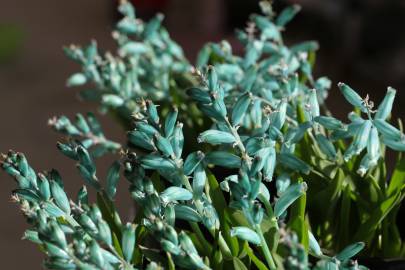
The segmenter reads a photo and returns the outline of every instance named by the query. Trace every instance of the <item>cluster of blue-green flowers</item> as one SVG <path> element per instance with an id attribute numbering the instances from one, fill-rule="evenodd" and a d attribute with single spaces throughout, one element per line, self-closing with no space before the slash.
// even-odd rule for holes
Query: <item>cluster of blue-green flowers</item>
<path id="1" fill-rule="evenodd" d="M 81 98 L 100 102 L 103 110 L 118 116 L 127 130 L 127 145 L 108 140 L 93 114 L 77 114 L 74 121 L 64 116 L 52 118 L 48 123 L 66 139 L 56 145 L 62 154 L 75 161 L 79 173 L 86 183 L 73 201 L 67 197 L 60 175 L 54 170 L 37 174 L 29 165 L 23 154 L 12 152 L 2 156 L 2 168 L 17 181 L 18 188 L 12 193 L 32 227 L 24 234 L 26 238 L 40 245 L 47 256 L 45 266 L 50 269 L 246 269 L 366 269 L 351 258 L 360 252 L 366 245 L 360 241 L 372 239 L 367 235 L 350 239 L 354 244 L 345 243 L 321 249 L 330 239 L 330 223 L 318 226 L 306 209 L 307 193 L 311 190 L 312 178 L 320 178 L 335 197 L 356 185 L 352 175 L 345 177 L 345 169 L 354 170 L 361 178 L 373 180 L 383 174 L 374 170 L 380 166 L 386 146 L 396 151 L 405 151 L 405 137 L 401 130 L 388 123 L 396 91 L 390 87 L 376 111 L 368 96 L 363 98 L 343 82 L 338 85 L 344 97 L 356 109 L 348 115 L 351 122 L 347 124 L 333 117 L 324 103 L 332 84 L 326 77 L 314 78 L 312 71 L 317 42 L 310 41 L 291 46 L 285 45 L 282 35 L 286 25 L 300 9 L 296 6 L 287 7 L 277 16 L 268 1 L 261 1 L 262 14 L 252 14 L 246 29 L 237 31 L 237 37 L 245 49 L 242 56 L 233 54 L 231 45 L 226 41 L 206 44 L 198 55 L 195 68 L 189 64 L 180 48 L 161 25 L 163 16 L 159 14 L 147 23 L 136 18 L 134 7 L 123 0 L 118 9 L 123 16 L 112 35 L 118 44 L 117 54 L 100 53 L 95 42 L 84 48 L 73 46 L 66 48 L 67 55 L 82 66 L 82 71 L 71 76 L 66 83 L 70 86 L 95 85 L 96 89 L 81 91 Z M 122 174 L 128 180 L 130 195 L 136 203 L 136 218 L 127 223 L 122 221 L 114 205 L 117 189 Z M 399 187 L 377 195 L 379 202 L 395 202 L 384 208 L 384 216 L 371 217 L 363 223 L 376 230 L 390 210 L 395 208 L 403 197 L 400 183 Z M 121 155 L 110 167 L 104 181 L 97 174 L 95 159 L 109 152 Z M 93 205 L 89 201 L 86 185 L 97 192 L 97 202 Z M 360 196 L 361 192 L 354 189 L 349 198 Z M 318 260 L 312 266 L 309 255 Z M 351 204 L 344 201 L 341 208 Z"/>
<path id="2" fill-rule="evenodd" d="M 50 269 L 134 269 L 130 263 L 135 244 L 135 228 L 133 224 L 122 225 L 118 215 L 110 216 L 118 227 L 114 228 L 109 223 L 97 204 L 90 204 L 86 187 L 80 189 L 75 201 L 68 198 L 62 181 L 58 172 L 54 170 L 43 173 L 36 173 L 28 163 L 24 155 L 10 151 L 3 159 L 2 166 L 4 170 L 16 180 L 18 187 L 13 193 L 13 199 L 20 204 L 23 213 L 32 227 L 26 231 L 23 238 L 40 245 L 48 257 L 44 265 Z M 115 242 L 118 236 L 122 240 L 121 245 L 122 249 L 117 251 Z M 115 181 L 119 175 L 110 172 L 110 181 Z M 78 166 L 90 166 L 85 161 L 79 162 Z"/>
<path id="3" fill-rule="evenodd" d="M 162 25 L 163 15 L 159 14 L 146 23 L 136 17 L 134 7 L 129 3 L 122 3 L 118 10 L 123 16 L 116 26 L 113 36 L 118 46 L 117 55 L 107 52 L 101 56 L 98 50 L 97 44 L 94 40 L 90 45 L 83 48 L 73 45 L 64 49 L 67 56 L 82 66 L 82 71 L 71 75 L 67 81 L 67 86 L 78 86 L 88 83 L 93 83 L 98 88 L 82 91 L 80 97 L 85 100 L 99 101 L 104 109 L 114 108 L 118 111 L 120 117 L 127 119 L 136 108 L 135 99 L 141 97 L 147 97 L 156 100 L 168 100 L 172 77 L 183 77 L 191 68 L 183 53 L 181 47 L 171 39 L 167 31 Z M 181 79 L 177 83 L 181 85 Z M 187 81 L 187 77 L 182 80 Z"/>

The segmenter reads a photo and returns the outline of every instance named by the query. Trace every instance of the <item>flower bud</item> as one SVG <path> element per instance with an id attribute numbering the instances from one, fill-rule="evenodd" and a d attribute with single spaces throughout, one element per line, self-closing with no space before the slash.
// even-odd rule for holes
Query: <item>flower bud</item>
<path id="1" fill-rule="evenodd" d="M 259 245 L 261 241 L 259 235 L 254 231 L 246 227 L 245 227 L 239 226 L 241 227 L 233 227 L 230 232 L 231 236 L 235 236 L 242 240 L 244 240 L 256 245 Z"/>

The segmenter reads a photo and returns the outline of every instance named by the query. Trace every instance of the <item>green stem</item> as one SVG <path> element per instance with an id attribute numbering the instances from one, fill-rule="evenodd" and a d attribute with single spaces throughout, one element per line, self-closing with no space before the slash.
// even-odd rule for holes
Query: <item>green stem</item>
<path id="1" fill-rule="evenodd" d="M 232 254 L 225 240 L 221 234 L 219 234 L 219 244 L 218 242 L 221 251 L 225 258 L 226 257 L 232 257 Z M 198 212 L 202 217 L 204 213 L 204 207 L 199 199 L 194 199 L 194 203 Z M 188 190 L 193 193 L 193 189 L 187 177 L 182 172 L 183 176 L 183 184 L 186 188 Z M 215 229 L 211 228 L 207 228 L 212 236 L 215 236 Z"/>
<path id="2" fill-rule="evenodd" d="M 108 245 L 109 250 L 119 259 L 124 266 L 126 266 L 125 270 L 126 269 L 133 269 L 130 263 L 129 263 L 123 259 L 120 255 L 115 249 L 112 245 Z"/>
<path id="3" fill-rule="evenodd" d="M 254 227 L 257 234 L 258 234 L 261 241 L 261 248 L 263 252 L 268 265 L 270 269 L 271 270 L 275 270 L 276 268 L 276 264 L 275 266 L 274 260 L 272 256 L 266 241 L 264 237 L 263 233 L 259 224 L 256 224 Z"/>
<path id="4" fill-rule="evenodd" d="M 193 222 L 189 222 L 189 224 L 192 229 L 196 235 L 197 238 L 203 247 L 204 250 L 204 254 L 207 256 L 211 254 L 212 250 L 211 246 L 210 245 L 207 241 L 200 229 L 197 223 Z"/>
<path id="5" fill-rule="evenodd" d="M 272 217 L 271 219 L 271 223 L 277 230 L 278 232 L 279 228 L 278 223 L 276 218 L 275 218 L 273 210 L 269 201 L 263 201 L 264 207 L 265 205 L 266 212 L 268 216 L 268 217 Z"/>
<path id="6" fill-rule="evenodd" d="M 236 142 L 236 145 L 239 149 L 241 153 L 242 157 L 245 161 L 249 169 L 251 169 L 250 168 L 252 164 L 251 158 L 248 155 L 245 148 L 237 131 L 232 125 L 229 121 L 228 118 L 225 118 L 225 121 L 232 134 L 235 138 Z"/>
<path id="7" fill-rule="evenodd" d="M 255 224 L 254 227 L 260 238 L 261 242 L 261 247 L 267 262 L 271 270 L 275 270 L 276 266 L 273 259 L 268 246 L 265 240 L 263 233 L 261 229 L 260 224 Z M 236 144 L 240 150 L 241 154 L 244 158 L 248 168 L 250 168 L 252 164 L 251 160 L 247 153 L 245 148 L 236 129 L 232 126 L 228 119 L 226 118 L 225 120 L 228 127 L 230 129 L 236 140 Z M 266 208 L 268 208 L 268 204 Z M 269 211 L 269 209 L 266 210 Z M 270 208 L 271 210 L 271 205 Z"/>

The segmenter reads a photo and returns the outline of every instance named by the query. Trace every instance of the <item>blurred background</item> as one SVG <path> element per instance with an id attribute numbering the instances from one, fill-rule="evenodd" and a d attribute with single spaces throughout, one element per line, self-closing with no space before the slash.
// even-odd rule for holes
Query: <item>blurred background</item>
<path id="1" fill-rule="evenodd" d="M 61 47 L 72 43 L 86 44 L 92 39 L 97 39 L 100 48 L 113 51 L 114 44 L 110 33 L 118 16 L 115 10 L 117 3 L 113 1 L 87 0 L 54 1 L 50 0 L 37 1 L 19 0 L 8 1 L 0 0 L 0 153 L 12 149 L 25 152 L 31 163 L 38 171 L 54 168 L 59 168 L 70 194 L 75 194 L 82 183 L 77 174 L 73 163 L 59 154 L 55 146 L 58 136 L 46 127 L 47 121 L 51 116 L 65 114 L 71 117 L 77 112 L 96 111 L 96 106 L 80 103 L 76 98 L 76 90 L 64 87 L 67 76 L 79 68 L 62 54 Z M 326 75 L 331 78 L 334 84 L 329 101 L 332 111 L 344 118 L 351 108 L 345 104 L 336 87 L 337 81 L 347 82 L 364 96 L 368 93 L 375 102 L 380 102 L 388 85 L 398 89 L 394 115 L 404 118 L 405 106 L 405 57 L 405 0 L 315 0 L 285 1 L 275 0 L 275 10 L 278 11 L 287 4 L 298 3 L 304 8 L 294 21 L 288 25 L 285 39 L 287 44 L 305 40 L 318 40 L 321 48 L 317 56 L 316 75 Z M 182 45 L 189 59 L 193 61 L 199 48 L 206 42 L 227 39 L 238 48 L 232 33 L 235 27 L 243 28 L 250 12 L 258 12 L 257 0 L 134 0 L 138 16 L 148 18 L 157 12 L 162 12 L 166 15 L 165 24 L 174 39 Z M 2 269 L 41 269 L 42 254 L 30 242 L 19 240 L 27 226 L 16 206 L 9 201 L 14 184 L 4 173 L 0 171 L 0 258 Z M 112 139 L 123 140 L 126 133 L 119 126 L 107 117 L 100 117 L 107 135 Z M 125 216 L 129 215 L 131 203 L 126 193 L 126 187 L 124 183 L 119 191 L 123 196 L 118 195 L 120 212 Z M 99 163 L 99 175 L 103 175 L 111 161 L 104 157 Z"/>

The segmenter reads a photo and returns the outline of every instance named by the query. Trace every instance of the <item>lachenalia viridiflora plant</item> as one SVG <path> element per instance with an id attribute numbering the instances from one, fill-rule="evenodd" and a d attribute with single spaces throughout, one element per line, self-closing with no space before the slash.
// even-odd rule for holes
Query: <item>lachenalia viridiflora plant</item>
<path id="1" fill-rule="evenodd" d="M 333 116 L 327 107 L 326 100 L 331 83 L 325 76 L 317 79 L 312 74 L 317 43 L 312 41 L 287 46 L 282 36 L 286 25 L 299 10 L 298 6 L 287 7 L 277 15 L 268 1 L 261 1 L 262 14 L 252 14 L 246 29 L 237 31 L 237 37 L 244 49 L 243 55 L 236 55 L 227 41 L 206 44 L 200 52 L 194 68 L 185 58 L 180 47 L 172 41 L 161 23 L 164 16 L 160 15 L 145 23 L 135 16 L 135 8 L 123 0 L 118 9 L 123 16 L 113 33 L 118 45 L 117 53 L 100 52 L 95 42 L 86 47 L 70 46 L 65 53 L 82 66 L 82 71 L 68 78 L 68 86 L 80 86 L 91 82 L 95 89 L 81 91 L 81 98 L 100 102 L 103 111 L 108 111 L 117 116 L 128 130 L 128 143 L 117 143 L 107 138 L 93 114 L 78 114 L 74 120 L 64 116 L 51 118 L 49 124 L 66 138 L 56 145 L 64 155 L 75 161 L 78 171 L 86 185 L 80 189 L 76 199 L 69 199 L 57 170 L 36 173 L 23 154 L 11 151 L 2 156 L 2 168 L 16 180 L 18 187 L 13 193 L 13 199 L 18 202 L 31 227 L 23 236 L 40 246 L 47 256 L 45 266 L 50 269 L 270 269 L 365 269 L 352 259 L 364 248 L 373 256 L 402 256 L 404 248 L 394 220 L 404 195 L 403 174 L 405 142 L 401 124 L 399 129 L 389 122 L 396 92 L 392 87 L 376 109 L 368 96 L 363 98 L 345 83 L 337 84 L 345 99 L 354 107 L 347 124 Z M 137 204 L 136 219 L 123 222 L 115 206 L 117 186 L 122 174 L 128 181 L 130 195 Z M 119 155 L 104 178 L 97 174 L 95 159 L 108 153 Z M 398 159 L 392 173 L 387 173 L 384 157 L 387 147 L 398 152 Z M 92 188 L 97 195 L 96 203 L 90 202 L 86 186 Z"/>

